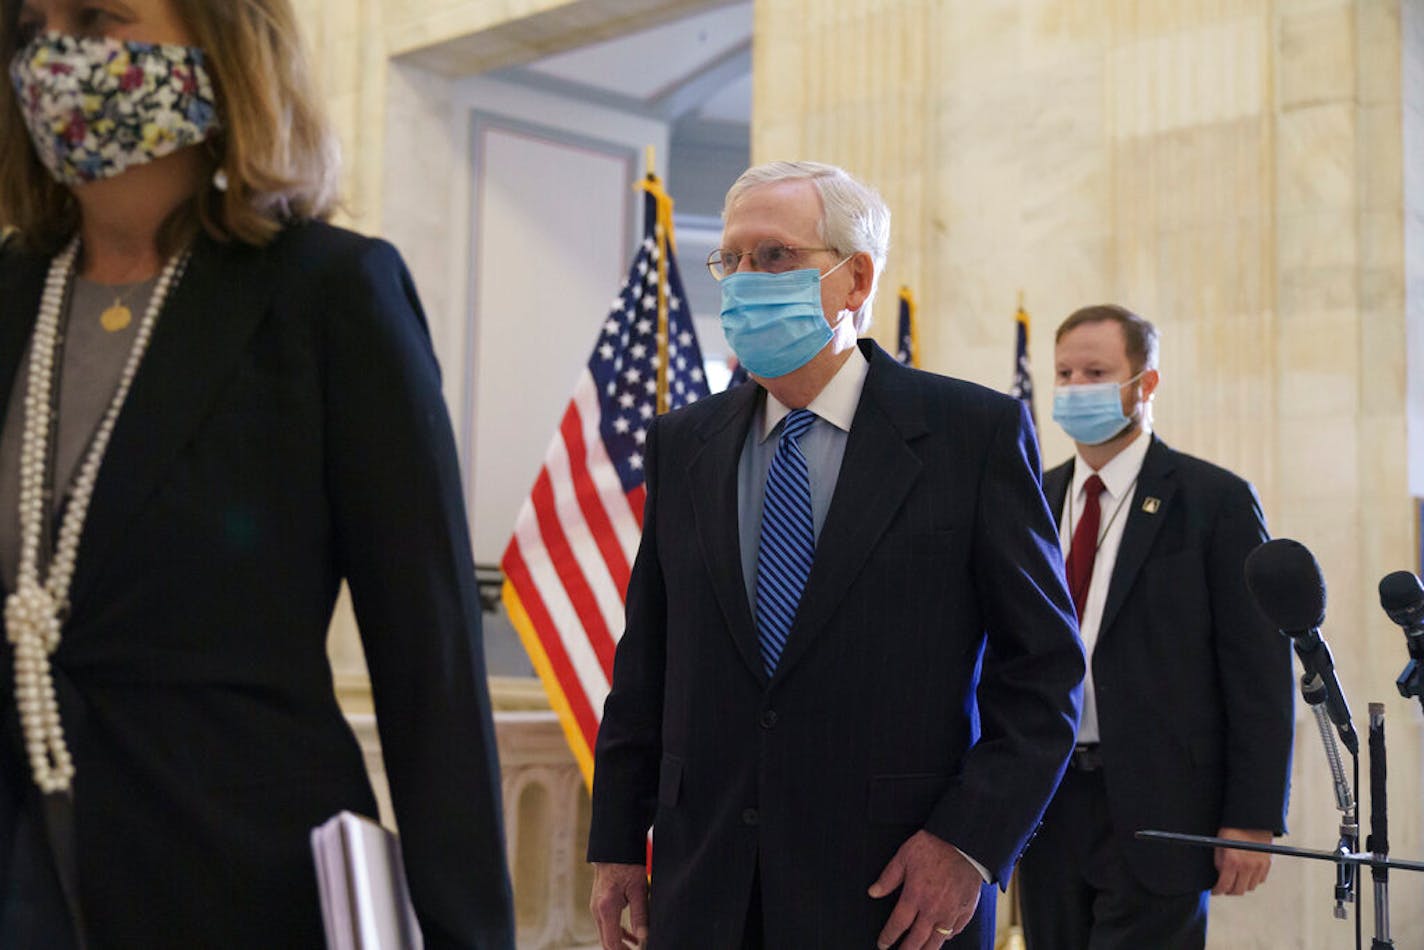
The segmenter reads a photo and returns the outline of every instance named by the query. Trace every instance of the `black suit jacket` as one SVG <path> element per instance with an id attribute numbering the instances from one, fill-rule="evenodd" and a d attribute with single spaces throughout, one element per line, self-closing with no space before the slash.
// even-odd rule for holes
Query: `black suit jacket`
<path id="1" fill-rule="evenodd" d="M 1030 421 L 1019 402 L 974 385 L 904 368 L 867 340 L 870 366 L 801 606 L 774 676 L 764 674 L 741 568 L 737 497 L 738 458 L 765 391 L 749 384 L 661 418 L 650 428 L 643 537 L 628 590 L 626 624 L 597 742 L 589 859 L 640 863 L 648 827 L 654 828 L 650 935 L 657 948 L 724 948 L 737 945 L 759 861 L 769 947 L 871 947 L 896 898 L 873 902 L 865 892 L 906 838 L 924 828 L 982 862 L 1003 883 L 1056 784 L 1074 739 L 1083 661 L 1054 532 L 1038 482 L 1038 457 Z"/>
<path id="2" fill-rule="evenodd" d="M 103 462 L 79 551 L 70 615 L 54 662 L 64 726 L 78 768 L 74 786 L 81 898 L 95 947 L 320 946 L 322 935 L 308 831 L 340 809 L 377 814 L 359 748 L 335 701 L 326 650 L 327 627 L 340 581 L 349 580 L 373 685 L 379 728 L 414 901 L 429 947 L 513 947 L 513 920 L 503 847 L 495 741 L 483 667 L 477 595 L 454 447 L 427 329 L 409 275 L 391 246 L 314 223 L 290 228 L 264 250 L 198 239 L 186 273 L 166 305 Z M 11 251 L 0 257 L 0 415 L 35 318 L 48 261 Z M 9 853 L 8 829 L 32 782 L 20 748 L 9 645 L 0 648 L 0 860 Z"/>
<path id="3" fill-rule="evenodd" d="M 1134 840 L 1133 832 L 1147 828 L 1212 835 L 1222 826 L 1285 832 L 1293 727 L 1293 682 L 1289 644 L 1258 612 L 1244 584 L 1245 555 L 1268 538 L 1261 506 L 1250 484 L 1227 470 L 1171 449 L 1153 435 L 1131 501 L 1091 661 L 1100 727 L 1103 767 L 1113 827 L 1134 875 L 1153 892 L 1168 894 L 1208 889 L 1217 879 L 1211 851 Z M 1060 519 L 1075 464 L 1071 460 L 1046 473 L 1043 487 L 1056 516 Z"/>

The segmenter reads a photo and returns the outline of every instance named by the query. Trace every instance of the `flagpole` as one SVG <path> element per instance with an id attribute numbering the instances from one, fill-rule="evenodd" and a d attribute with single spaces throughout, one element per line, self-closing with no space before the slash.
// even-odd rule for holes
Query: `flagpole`
<path id="1" fill-rule="evenodd" d="M 920 348 L 918 334 L 917 305 L 913 293 L 908 285 L 902 285 L 900 289 L 900 297 L 906 304 L 909 317 L 909 325 L 911 341 L 911 366 L 918 369 L 921 363 L 920 358 Z"/>
<path id="2" fill-rule="evenodd" d="M 654 196 L 657 207 L 656 233 L 658 278 L 657 286 L 658 321 L 657 338 L 657 378 L 656 411 L 659 416 L 669 410 L 668 363 L 669 336 L 668 261 L 669 248 L 674 247 L 672 233 L 672 201 L 655 172 L 655 150 L 650 144 L 646 149 L 646 176 L 636 187 Z"/>

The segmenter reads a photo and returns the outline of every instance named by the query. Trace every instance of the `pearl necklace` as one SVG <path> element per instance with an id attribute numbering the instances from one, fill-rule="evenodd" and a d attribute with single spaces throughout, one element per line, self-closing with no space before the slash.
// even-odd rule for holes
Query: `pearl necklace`
<path id="1" fill-rule="evenodd" d="M 186 252 L 173 256 L 162 271 L 135 337 L 117 387 L 77 473 L 59 531 L 58 542 L 42 584 L 39 574 L 39 547 L 47 522 L 45 489 L 56 426 L 51 419 L 61 337 L 59 326 L 65 299 L 74 271 L 80 243 L 77 237 L 52 261 L 42 296 L 31 349 L 20 460 L 20 557 L 16 588 L 5 600 L 6 635 L 14 650 L 15 694 L 28 756 L 36 785 L 46 793 L 69 792 L 75 768 L 64 738 L 49 659 L 59 645 L 81 534 L 98 473 L 117 419 L 147 347 L 159 313 L 172 285 L 178 280 L 188 257 Z"/>

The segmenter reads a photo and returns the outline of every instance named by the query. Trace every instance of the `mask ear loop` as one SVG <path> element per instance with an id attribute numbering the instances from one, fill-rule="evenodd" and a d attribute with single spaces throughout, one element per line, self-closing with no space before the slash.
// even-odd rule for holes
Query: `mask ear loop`
<path id="1" fill-rule="evenodd" d="M 854 257 L 854 253 L 844 258 L 827 271 L 819 275 L 818 282 L 836 271 L 848 261 Z M 854 316 L 853 312 L 843 308 L 839 313 L 836 322 L 831 327 L 833 334 L 838 330 L 848 314 Z"/>
<path id="2" fill-rule="evenodd" d="M 1119 384 L 1119 389 L 1124 386 L 1132 385 L 1142 379 L 1142 378 L 1148 370 L 1145 367 L 1142 371 L 1125 381 Z"/>
<path id="3" fill-rule="evenodd" d="M 844 258 L 827 271 L 819 275 L 819 279 L 823 279 L 836 271 L 854 256 L 854 253 Z"/>
<path id="4" fill-rule="evenodd" d="M 1134 411 L 1129 417 L 1129 425 L 1135 419 L 1140 419 L 1143 428 L 1150 432 L 1147 421 L 1151 399 L 1142 393 L 1139 384 L 1138 394 Z M 1125 386 L 1139 383 L 1151 367 L 1144 367 L 1144 369 L 1121 385 Z"/>

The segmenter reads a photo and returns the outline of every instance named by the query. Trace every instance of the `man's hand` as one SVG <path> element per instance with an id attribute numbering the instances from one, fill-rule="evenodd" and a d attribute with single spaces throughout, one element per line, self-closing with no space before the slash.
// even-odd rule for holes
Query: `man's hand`
<path id="1" fill-rule="evenodd" d="M 877 941 L 880 950 L 885 950 L 904 934 L 901 950 L 935 950 L 969 923 L 977 906 L 983 879 L 970 862 L 952 845 L 924 830 L 916 833 L 902 845 L 869 890 L 871 898 L 881 899 L 901 887 L 900 897 Z"/>
<path id="2" fill-rule="evenodd" d="M 643 947 L 648 935 L 648 881 L 645 865 L 639 864 L 595 863 L 590 908 L 596 923 L 603 950 L 624 950 L 628 947 Z M 623 927 L 621 918 L 625 906 L 629 911 L 632 930 Z"/>
<path id="3" fill-rule="evenodd" d="M 1219 872 L 1216 884 L 1211 891 L 1215 895 L 1242 895 L 1248 893 L 1267 879 L 1272 856 L 1268 853 L 1238 850 L 1219 847 L 1215 849 L 1215 865 Z M 1223 827 L 1218 832 L 1218 837 L 1249 842 L 1268 844 L 1273 840 L 1272 831 Z"/>

